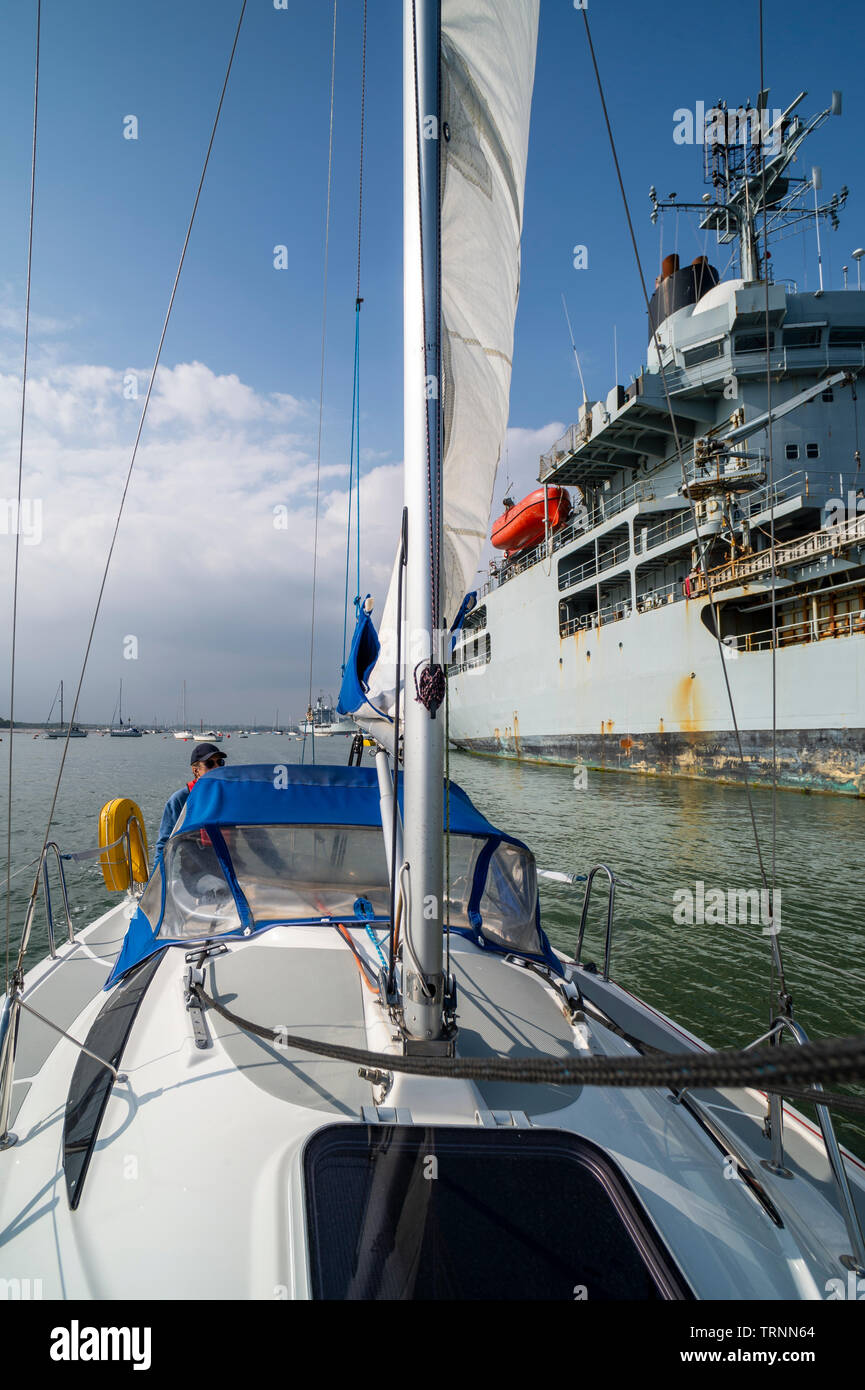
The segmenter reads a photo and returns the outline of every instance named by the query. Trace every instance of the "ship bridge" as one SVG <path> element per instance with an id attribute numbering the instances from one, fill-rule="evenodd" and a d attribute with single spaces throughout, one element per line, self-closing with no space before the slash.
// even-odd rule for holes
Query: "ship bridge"
<path id="1" fill-rule="evenodd" d="M 675 437 L 668 404 L 660 374 L 643 370 L 626 391 L 620 386 L 614 387 L 604 403 L 598 402 L 581 408 L 580 417 L 541 459 L 539 477 L 540 483 L 597 488 L 622 471 L 642 465 L 657 466 L 675 453 Z M 705 433 L 706 427 L 716 423 L 717 412 L 712 402 L 679 395 L 670 399 L 679 437 L 684 447 L 691 447 L 695 435 Z"/>

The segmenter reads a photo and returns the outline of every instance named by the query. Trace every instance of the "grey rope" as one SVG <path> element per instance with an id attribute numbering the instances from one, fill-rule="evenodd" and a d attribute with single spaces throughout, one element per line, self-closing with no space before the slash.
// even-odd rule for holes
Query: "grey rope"
<path id="1" fill-rule="evenodd" d="M 8 989 L 11 927 L 11 859 L 15 670 L 21 519 L 23 480 L 23 453 L 27 374 L 29 351 L 29 339 L 37 139 L 39 67 L 41 26 L 41 0 L 37 0 L 33 121 L 26 286 L 22 383 L 17 484 L 17 504 L 14 561 L 11 641 L 10 694 L 7 806 L 7 864 L 5 930 L 5 984 Z"/>
<path id="2" fill-rule="evenodd" d="M 788 1048 L 777 1047 L 712 1052 L 690 1055 L 659 1053 L 652 1056 L 551 1058 L 542 1056 L 525 1058 L 417 1056 L 375 1052 L 297 1035 L 280 1026 L 263 1027 L 232 1012 L 207 993 L 201 984 L 192 989 L 202 1006 L 210 1008 L 234 1026 L 280 1046 L 380 1070 L 457 1079 L 521 1082 L 537 1084 L 687 1089 L 728 1088 L 756 1088 L 775 1091 L 821 1081 L 849 1083 L 865 1079 L 865 1035 L 821 1041 Z M 827 1104 L 827 1093 L 815 1091 L 806 1096 L 820 1104 Z"/>
<path id="3" fill-rule="evenodd" d="M 128 493 L 171 314 L 215 138 L 248 0 L 243 0 L 203 166 L 165 316 L 135 438 L 130 461 L 98 593 L 71 714 L 64 743 L 40 857 L 40 864 L 48 843 L 56 804 L 89 656 L 126 499 Z M 30 897 L 30 908 L 38 893 L 39 875 L 37 871 Z M 23 940 L 16 965 L 19 974 L 23 965 Z"/>

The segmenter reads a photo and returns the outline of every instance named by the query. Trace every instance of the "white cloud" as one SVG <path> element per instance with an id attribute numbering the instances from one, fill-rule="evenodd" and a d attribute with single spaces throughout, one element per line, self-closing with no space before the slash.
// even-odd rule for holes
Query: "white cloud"
<path id="1" fill-rule="evenodd" d="M 194 673 L 198 687 L 209 691 L 213 718 L 249 718 L 249 702 L 256 692 L 298 716 L 306 704 L 317 476 L 320 480 L 314 688 L 337 692 L 342 649 L 348 471 L 341 446 L 336 460 L 326 450 L 316 464 L 317 413 L 286 393 L 263 394 L 233 376 L 218 376 L 196 361 L 160 372 L 131 481 L 90 659 L 80 718 L 103 720 L 121 674 L 133 717 L 150 718 L 156 708 L 171 716 L 180 679 Z M 23 496 L 42 501 L 42 543 L 21 546 L 16 709 L 19 717 L 43 718 L 47 687 L 78 670 L 129 464 L 141 402 L 123 399 L 124 372 L 101 366 L 64 366 L 28 381 Z M 361 480 L 362 582 L 384 595 L 399 519 L 401 464 L 370 467 Z M 13 497 L 16 491 L 20 379 L 0 374 L 0 496 Z M 0 535 L 3 582 L 10 584 L 14 535 Z M 130 633 L 139 636 L 139 661 L 122 660 L 122 638 Z M 354 596 L 355 561 L 352 553 L 350 597 Z"/>
<path id="2" fill-rule="evenodd" d="M 227 421 L 244 424 L 261 423 L 284 424 L 304 414 L 305 408 L 295 397 L 281 393 L 264 396 L 245 384 L 234 374 L 217 376 L 202 363 L 195 361 L 159 371 L 147 417 L 154 427 L 172 423 L 207 432 L 219 428 Z M 142 393 L 146 390 L 147 378 L 145 374 L 139 389 Z"/>
<path id="3" fill-rule="evenodd" d="M 260 393 L 234 375 L 220 376 L 198 361 L 161 370 L 126 501 L 79 712 L 83 721 L 107 720 L 121 675 L 132 718 L 173 717 L 182 678 L 198 691 L 212 719 L 247 720 L 252 706 L 272 704 L 297 718 L 306 706 L 315 524 L 316 474 L 320 476 L 316 587 L 316 649 L 312 690 L 337 693 L 342 655 L 348 490 L 345 439 L 330 453 L 326 428 L 320 470 L 316 461 L 318 412 L 287 393 Z M 20 718 L 42 718 L 59 675 L 77 675 L 129 464 L 141 403 L 123 397 L 123 371 L 99 365 L 63 365 L 28 382 L 24 496 L 42 499 L 42 543 L 21 546 L 16 709 Z M 396 547 L 402 502 L 402 464 L 372 453 L 361 481 L 361 584 L 381 615 Z M 540 430 L 511 428 L 496 490 L 498 504 L 508 471 L 519 494 L 536 485 L 538 456 L 564 428 L 556 421 Z M 0 497 L 15 496 L 21 380 L 0 373 Z M 0 535 L 0 569 L 9 594 L 14 537 Z M 124 661 L 121 642 L 130 633 L 139 638 L 139 661 Z M 353 538 L 349 570 L 349 605 L 357 583 Z"/>

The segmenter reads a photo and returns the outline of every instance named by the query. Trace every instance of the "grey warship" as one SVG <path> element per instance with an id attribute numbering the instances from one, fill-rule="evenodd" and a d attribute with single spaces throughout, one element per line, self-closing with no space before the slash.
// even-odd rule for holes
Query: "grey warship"
<path id="1" fill-rule="evenodd" d="M 865 497 L 860 455 L 858 382 L 865 366 L 865 302 L 858 251 L 854 287 L 828 288 L 807 292 L 774 277 L 770 245 L 800 225 L 835 226 L 848 189 L 822 201 L 819 173 L 798 177 L 791 171 L 805 141 L 840 109 L 841 97 L 806 121 L 797 114 L 804 92 L 769 123 L 765 93 L 754 108 L 712 108 L 703 131 L 704 175 L 710 190 L 696 203 L 661 201 L 651 188 L 652 221 L 670 210 L 697 210 L 701 229 L 734 252 L 734 275 L 723 279 L 705 255 L 682 267 L 677 254 L 665 256 L 649 306 L 649 345 L 645 365 L 627 388 L 616 383 L 603 401 L 584 401 L 577 421 L 540 461 L 539 483 L 570 495 L 570 513 L 554 527 L 548 507 L 542 538 L 494 563 L 456 644 L 449 679 L 451 740 L 459 748 L 504 756 L 662 775 L 739 780 L 743 763 L 750 782 L 857 795 L 865 793 Z"/>

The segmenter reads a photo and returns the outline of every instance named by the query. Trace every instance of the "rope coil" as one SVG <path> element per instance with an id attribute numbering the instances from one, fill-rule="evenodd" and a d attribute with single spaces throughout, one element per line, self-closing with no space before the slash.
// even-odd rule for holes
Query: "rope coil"
<path id="1" fill-rule="evenodd" d="M 414 672 L 414 678 L 416 698 L 430 713 L 433 718 L 441 705 L 444 701 L 447 689 L 446 677 L 443 669 L 440 665 L 419 663 Z M 423 669 L 417 677 L 422 664 Z"/>

